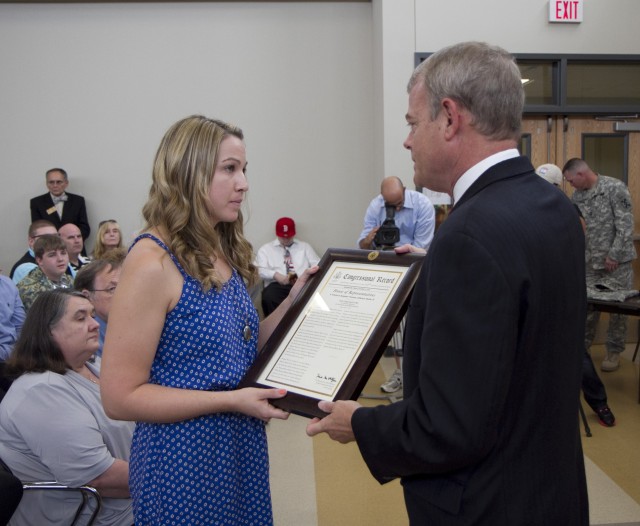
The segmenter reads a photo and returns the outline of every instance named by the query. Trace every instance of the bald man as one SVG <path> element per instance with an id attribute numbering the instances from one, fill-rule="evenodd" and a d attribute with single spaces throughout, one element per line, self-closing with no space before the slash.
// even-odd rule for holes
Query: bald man
<path id="1" fill-rule="evenodd" d="M 433 238 L 435 226 L 435 211 L 433 205 L 425 195 L 417 191 L 407 190 L 401 180 L 395 176 L 384 178 L 381 184 L 381 194 L 372 200 L 365 214 L 364 227 L 358 241 L 359 247 L 363 249 L 388 249 L 407 244 L 427 250 Z M 394 223 L 399 231 L 399 240 L 392 244 L 376 240 L 376 236 L 381 226 L 388 217 L 387 207 L 392 209 Z M 396 368 L 388 380 L 380 386 L 381 390 L 386 393 L 394 393 L 400 391 L 403 385 L 401 364 L 398 351 L 394 349 Z"/>
<path id="2" fill-rule="evenodd" d="M 391 176 L 384 179 L 381 184 L 381 193 L 372 200 L 366 212 L 363 229 L 358 239 L 358 244 L 361 249 L 371 249 L 384 248 L 374 241 L 376 234 L 387 217 L 386 207 L 393 207 L 394 213 L 394 221 L 399 230 L 400 238 L 396 245 L 410 244 L 427 250 L 433 238 L 435 223 L 435 213 L 433 205 L 426 196 L 419 192 L 406 189 L 399 177 Z"/>
<path id="3" fill-rule="evenodd" d="M 69 257 L 69 272 L 74 278 L 79 269 L 90 261 L 89 259 L 81 255 L 84 247 L 82 235 L 80 228 L 72 223 L 67 223 L 59 228 L 58 233 L 65 243 L 67 249 L 67 253 Z"/>

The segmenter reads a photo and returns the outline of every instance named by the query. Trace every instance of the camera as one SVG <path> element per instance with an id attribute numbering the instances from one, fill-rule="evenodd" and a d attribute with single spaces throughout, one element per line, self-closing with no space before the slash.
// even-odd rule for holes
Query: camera
<path id="1" fill-rule="evenodd" d="M 382 224 L 379 228 L 374 238 L 375 245 L 383 249 L 391 249 L 400 241 L 400 230 L 396 225 L 394 220 L 395 214 L 395 207 L 392 205 L 385 205 L 386 217 Z"/>

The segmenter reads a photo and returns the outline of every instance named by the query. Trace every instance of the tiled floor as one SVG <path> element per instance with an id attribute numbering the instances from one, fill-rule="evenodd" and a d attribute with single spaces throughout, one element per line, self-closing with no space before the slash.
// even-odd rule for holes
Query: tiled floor
<path id="1" fill-rule="evenodd" d="M 399 485 L 394 483 L 380 487 L 369 475 L 353 443 L 345 446 L 328 441 L 325 437 L 308 438 L 305 433 L 307 419 L 293 415 L 286 421 L 272 421 L 268 429 L 272 471 L 272 493 L 276 526 L 369 526 L 373 524 L 387 524 L 391 526 L 406 526 L 408 522 Z M 604 428 L 598 424 L 594 414 L 587 413 L 593 436 L 584 440 L 590 500 L 591 525 L 628 526 L 640 526 L 640 504 L 636 499 L 640 500 L 640 434 L 637 430 L 640 425 L 640 406 L 637 402 L 638 366 L 630 362 L 633 346 L 628 346 L 622 370 L 602 376 L 608 391 L 609 401 L 618 421 L 615 428 Z M 377 393 L 377 386 L 395 367 L 392 358 L 383 358 L 365 392 Z M 597 365 L 602 350 L 597 345 L 592 351 Z"/>

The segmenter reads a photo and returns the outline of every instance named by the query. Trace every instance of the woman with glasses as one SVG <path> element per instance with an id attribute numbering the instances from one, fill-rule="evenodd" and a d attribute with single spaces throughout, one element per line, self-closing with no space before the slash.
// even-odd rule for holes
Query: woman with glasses
<path id="1" fill-rule="evenodd" d="M 125 248 L 118 248 L 107 252 L 103 258 L 95 260 L 81 268 L 74 281 L 74 288 L 90 300 L 94 308 L 95 318 L 99 325 L 99 348 L 96 354 L 101 357 L 104 344 L 109 314 L 111 307 L 112 299 L 119 281 L 121 270 L 126 254 Z"/>

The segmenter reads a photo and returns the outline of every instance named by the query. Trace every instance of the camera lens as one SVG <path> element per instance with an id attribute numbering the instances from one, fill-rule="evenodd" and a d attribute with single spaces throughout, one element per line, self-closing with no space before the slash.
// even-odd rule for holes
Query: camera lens
<path id="1" fill-rule="evenodd" d="M 386 219 L 389 220 L 389 219 L 393 220 L 395 216 L 395 206 L 391 205 L 385 205 Z"/>

